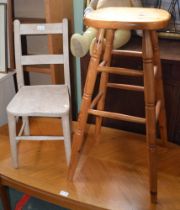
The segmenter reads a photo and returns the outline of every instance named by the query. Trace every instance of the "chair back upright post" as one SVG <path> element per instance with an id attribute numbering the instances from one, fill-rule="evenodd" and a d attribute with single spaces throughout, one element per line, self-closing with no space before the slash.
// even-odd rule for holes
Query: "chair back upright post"
<path id="1" fill-rule="evenodd" d="M 14 23 L 14 37 L 15 51 L 15 55 L 16 71 L 16 76 L 18 88 L 19 90 L 23 85 L 24 87 L 24 85 L 23 68 L 21 64 L 22 47 L 21 44 L 20 27 L 20 22 L 17 20 L 15 20 Z"/>

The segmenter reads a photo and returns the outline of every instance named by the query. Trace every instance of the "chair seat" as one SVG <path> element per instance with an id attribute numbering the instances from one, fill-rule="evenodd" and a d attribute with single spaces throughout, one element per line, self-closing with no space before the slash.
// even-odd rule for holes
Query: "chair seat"
<path id="1" fill-rule="evenodd" d="M 166 11 L 162 9 L 152 8 L 141 8 L 121 7 L 108 7 L 110 8 L 105 8 L 99 9 L 87 14 L 84 19 L 84 23 L 85 25 L 97 28 L 114 29 L 135 29 L 150 30 L 154 30 L 161 29 L 167 26 L 168 23 L 170 19 L 170 14 Z"/>
<path id="2" fill-rule="evenodd" d="M 25 86 L 21 88 L 9 104 L 7 108 L 8 112 L 17 116 L 37 116 L 58 117 L 68 112 L 69 110 L 69 100 L 68 87 L 65 85 L 40 85 L 36 86 Z"/>

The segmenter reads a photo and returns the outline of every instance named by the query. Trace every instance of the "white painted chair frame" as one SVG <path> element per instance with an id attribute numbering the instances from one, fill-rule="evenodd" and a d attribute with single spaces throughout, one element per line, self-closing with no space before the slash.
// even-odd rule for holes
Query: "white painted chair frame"
<path id="1" fill-rule="evenodd" d="M 7 107 L 9 134 L 11 150 L 12 157 L 13 167 L 18 168 L 18 153 L 17 142 L 20 140 L 64 140 L 65 149 L 67 164 L 69 164 L 71 153 L 71 131 L 70 94 L 70 82 L 69 59 L 68 27 L 68 23 L 67 19 L 63 19 L 62 23 L 40 24 L 22 24 L 17 20 L 14 21 L 14 36 L 15 50 L 16 72 L 18 87 L 18 92 L 12 100 Z M 24 85 L 23 68 L 24 65 L 38 65 L 41 64 L 64 64 L 64 81 L 65 81 L 63 85 L 49 85 L 27 86 Z M 45 55 L 22 55 L 21 39 L 21 35 L 40 35 L 62 34 L 63 50 L 63 54 Z M 63 131 L 63 136 L 31 136 L 29 126 L 29 117 L 39 117 L 56 117 L 61 118 Z M 16 135 L 16 118 L 22 117 L 23 121 L 22 126 L 20 130 L 18 135 Z M 45 105 L 43 104 L 45 101 Z"/>

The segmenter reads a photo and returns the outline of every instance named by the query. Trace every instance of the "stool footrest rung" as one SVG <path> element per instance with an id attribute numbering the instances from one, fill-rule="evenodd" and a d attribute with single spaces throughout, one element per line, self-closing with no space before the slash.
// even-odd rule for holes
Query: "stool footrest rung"
<path id="1" fill-rule="evenodd" d="M 142 72 L 144 71 L 137 70 L 126 68 L 111 67 L 103 66 L 98 66 L 97 70 L 100 72 L 105 72 L 109 73 L 122 75 L 127 76 L 129 76 L 142 77 L 144 73 Z"/>
<path id="2" fill-rule="evenodd" d="M 97 116 L 109 118 L 125 121 L 131 122 L 144 124 L 146 123 L 146 119 L 145 118 L 137 117 L 129 115 L 119 113 L 104 111 L 97 110 L 91 109 L 89 109 L 88 112 L 90 114 Z"/>
<path id="3" fill-rule="evenodd" d="M 133 85 L 123 84 L 112 83 L 108 83 L 107 86 L 111 88 L 115 88 L 127 90 L 138 91 L 142 91 L 143 92 L 144 91 L 144 87 L 142 86 Z"/>
<path id="4" fill-rule="evenodd" d="M 125 56 L 136 57 L 142 57 L 142 52 L 140 51 L 124 50 L 118 50 L 114 49 L 113 51 L 112 49 L 112 54 L 115 55 Z"/>

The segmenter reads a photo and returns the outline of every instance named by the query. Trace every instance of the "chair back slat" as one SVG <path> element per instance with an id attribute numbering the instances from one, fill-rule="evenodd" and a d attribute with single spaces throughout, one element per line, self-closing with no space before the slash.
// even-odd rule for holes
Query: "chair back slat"
<path id="1" fill-rule="evenodd" d="M 16 70 L 17 74 L 17 78 L 18 88 L 20 88 L 24 86 L 23 67 L 25 65 L 31 65 L 56 64 L 63 64 L 64 68 L 63 67 L 64 73 L 64 83 L 68 86 L 69 90 L 69 94 L 71 92 L 70 83 L 69 57 L 69 47 L 68 26 L 68 20 L 66 19 L 62 19 L 64 20 L 60 23 L 56 23 L 34 24 L 21 24 L 18 19 L 14 21 L 14 30 L 15 50 Z M 62 47 L 63 51 L 62 53 L 39 55 L 22 55 L 22 49 L 21 36 L 24 35 L 52 35 L 54 34 L 62 36 Z"/>
<path id="2" fill-rule="evenodd" d="M 27 55 L 25 56 L 21 56 L 21 64 L 24 65 L 33 65 L 50 64 L 63 64 L 64 62 L 64 56 L 62 55 Z"/>
<path id="3" fill-rule="evenodd" d="M 26 35 L 30 34 L 31 35 L 36 34 L 34 35 L 49 34 L 57 34 L 62 33 L 63 24 L 61 23 L 51 23 L 49 24 L 21 24 L 20 29 L 20 34 L 22 35 Z"/>

